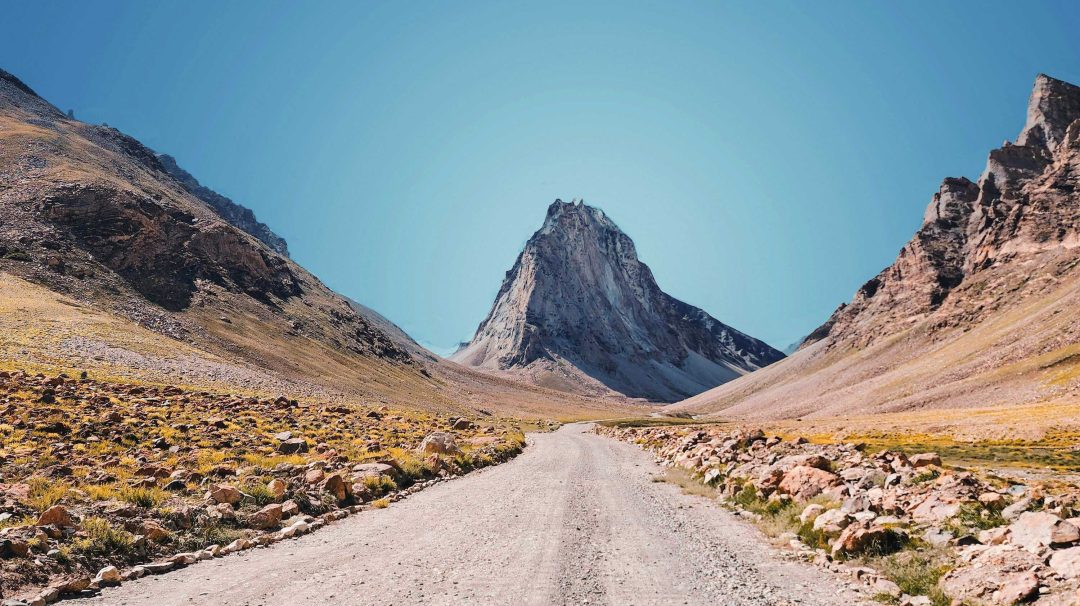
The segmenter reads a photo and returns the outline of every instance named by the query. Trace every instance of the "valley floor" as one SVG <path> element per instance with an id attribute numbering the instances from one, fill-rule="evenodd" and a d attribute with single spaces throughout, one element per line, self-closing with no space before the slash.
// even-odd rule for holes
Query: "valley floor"
<path id="1" fill-rule="evenodd" d="M 639 448 L 592 434 L 587 425 L 569 425 L 554 433 L 533 435 L 525 452 L 511 462 L 435 486 L 383 510 L 375 510 L 343 520 L 331 530 L 202 563 L 174 573 L 137 580 L 104 592 L 88 602 L 115 605 L 245 604 L 280 605 L 333 603 L 373 605 L 442 604 L 597 604 L 638 605 L 722 603 L 731 606 L 835 605 L 860 603 L 859 597 L 841 580 L 815 567 L 787 560 L 767 546 L 760 532 L 708 500 L 684 494 L 671 484 L 652 481 L 662 470 Z"/>

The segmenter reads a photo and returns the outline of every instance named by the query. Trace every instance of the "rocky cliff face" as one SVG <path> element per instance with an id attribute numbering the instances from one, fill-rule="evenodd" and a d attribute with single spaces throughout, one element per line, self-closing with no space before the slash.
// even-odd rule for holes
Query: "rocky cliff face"
<path id="1" fill-rule="evenodd" d="M 210 205 L 220 216 L 234 226 L 254 236 L 276 252 L 284 256 L 289 257 L 286 241 L 263 223 L 259 222 L 251 210 L 204 186 L 189 173 L 178 165 L 173 157 L 166 154 L 158 154 L 158 159 L 165 170 L 185 187 L 191 194 Z"/>
<path id="2" fill-rule="evenodd" d="M 683 402 L 675 408 L 698 412 L 723 412 L 724 416 L 779 417 L 849 415 L 854 413 L 1074 401 L 1080 393 L 1080 189 L 1080 87 L 1039 74 L 1031 95 L 1025 125 L 1016 140 L 990 152 L 984 173 L 974 182 L 964 178 L 946 178 L 926 210 L 921 228 L 901 250 L 895 262 L 865 284 L 820 327 L 805 339 L 799 351 L 783 363 Z"/>
<path id="3" fill-rule="evenodd" d="M 580 202 L 566 203 L 558 200 L 549 207 L 543 227 L 533 235 L 504 280 L 491 312 L 479 327 L 473 340 L 451 358 L 464 364 L 502 370 L 557 365 L 568 366 L 624 395 L 667 402 L 699 392 L 784 358 L 783 354 L 762 342 L 725 325 L 703 312 L 660 291 L 649 268 L 638 260 L 633 242 L 600 210 Z"/>
<path id="4" fill-rule="evenodd" d="M 895 262 L 860 288 L 850 304 L 840 306 L 827 323 L 805 340 L 804 346 L 831 335 L 833 345 L 843 342 L 864 346 L 878 337 L 895 333 L 933 314 L 940 326 L 972 322 L 1008 302 L 1004 299 L 972 308 L 970 295 L 984 296 L 1007 286 L 1013 270 L 1025 273 L 1024 262 L 1044 253 L 1066 253 L 1080 245 L 1080 207 L 1076 195 L 1080 169 L 1080 87 L 1039 74 L 1030 99 L 1026 123 L 1015 143 L 1007 143 L 990 153 L 985 171 L 976 184 L 965 178 L 946 178 L 926 210 L 922 227 L 904 247 Z M 961 285 L 969 287 L 982 281 L 978 294 L 966 287 L 962 296 L 952 296 Z"/>

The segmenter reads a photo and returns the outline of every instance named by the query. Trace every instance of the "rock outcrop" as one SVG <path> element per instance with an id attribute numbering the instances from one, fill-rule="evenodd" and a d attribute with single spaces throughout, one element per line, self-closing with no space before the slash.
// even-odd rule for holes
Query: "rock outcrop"
<path id="1" fill-rule="evenodd" d="M 705 312 L 661 292 L 648 266 L 638 260 L 633 241 L 601 210 L 578 202 L 566 203 L 557 199 L 549 208 L 542 228 L 533 235 L 506 276 L 489 316 L 481 323 L 474 338 L 450 359 L 467 365 L 506 370 L 553 366 L 569 367 L 627 396 L 669 401 L 692 395 L 782 359 L 783 353 L 718 321 Z"/>
<path id="2" fill-rule="evenodd" d="M 258 221 L 251 210 L 204 186 L 188 172 L 179 166 L 171 155 L 158 154 L 158 159 L 165 170 L 192 194 L 212 207 L 226 221 L 260 240 L 274 251 L 284 256 L 289 257 L 287 243 L 283 238 L 272 231 L 267 225 Z"/>
<path id="3" fill-rule="evenodd" d="M 903 248 L 895 262 L 861 287 L 850 304 L 841 306 L 823 327 L 804 342 L 804 346 L 831 335 L 833 343 L 852 342 L 862 345 L 910 325 L 910 321 L 944 308 L 946 312 L 961 311 L 963 301 L 948 301 L 951 293 L 964 282 L 977 280 L 986 269 L 1015 263 L 1043 252 L 1080 247 L 1080 207 L 1075 194 L 1080 168 L 1080 87 L 1039 74 L 1029 104 L 1026 123 L 1015 144 L 1008 142 L 990 153 L 984 173 L 976 184 L 964 178 L 946 178 L 925 212 L 923 226 Z"/>

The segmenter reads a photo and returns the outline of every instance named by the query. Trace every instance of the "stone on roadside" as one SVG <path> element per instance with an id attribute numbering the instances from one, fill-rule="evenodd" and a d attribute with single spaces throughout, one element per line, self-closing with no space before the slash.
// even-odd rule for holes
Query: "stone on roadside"
<path id="1" fill-rule="evenodd" d="M 448 455 L 459 454 L 460 450 L 457 446 L 453 435 L 445 432 L 434 432 L 424 438 L 418 448 L 419 451 L 423 453 L 448 454 Z"/>
<path id="2" fill-rule="evenodd" d="M 114 566 L 109 565 L 100 570 L 92 582 L 100 587 L 116 586 L 120 584 L 122 580 L 120 571 Z"/>

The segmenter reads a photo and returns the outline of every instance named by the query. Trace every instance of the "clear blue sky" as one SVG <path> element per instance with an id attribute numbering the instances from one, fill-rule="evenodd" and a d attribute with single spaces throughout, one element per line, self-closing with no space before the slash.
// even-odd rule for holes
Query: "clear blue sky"
<path id="1" fill-rule="evenodd" d="M 816 326 L 891 260 L 919 226 L 923 210 L 944 176 L 978 177 L 988 151 L 1019 133 L 1032 80 L 1039 71 L 1080 83 L 1080 17 L 1075 3 L 1065 2 L 448 2 L 4 2 L 0 63 L 62 109 L 86 121 L 108 123 L 173 156 L 205 184 L 246 205 L 288 241 L 295 259 L 338 290 L 386 314 L 422 342 L 443 353 L 470 335 L 488 310 L 505 272 L 553 199 L 579 197 L 606 210 L 633 239 L 665 291 L 781 348 Z"/>

